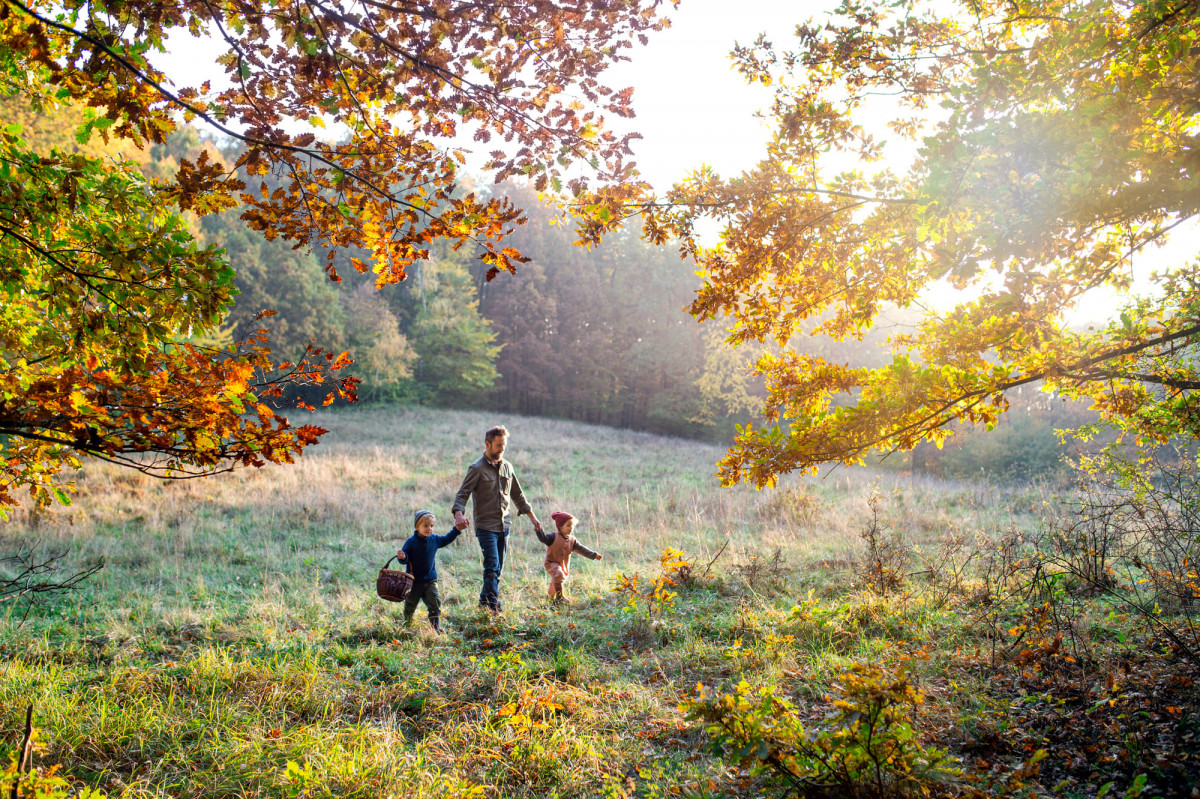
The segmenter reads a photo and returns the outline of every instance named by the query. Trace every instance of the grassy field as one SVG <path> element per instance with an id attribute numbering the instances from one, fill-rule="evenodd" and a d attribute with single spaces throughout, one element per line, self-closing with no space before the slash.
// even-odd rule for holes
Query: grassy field
<path id="1" fill-rule="evenodd" d="M 780 795 L 771 775 L 713 753 L 711 733 L 681 710 L 702 684 L 710 697 L 769 686 L 794 698 L 797 716 L 819 726 L 837 696 L 857 696 L 845 677 L 856 663 L 885 664 L 925 699 L 903 723 L 916 734 L 918 754 L 944 748 L 954 760 L 928 773 L 937 794 L 1010 789 L 1093 796 L 1110 776 L 1122 791 L 1136 774 L 1072 763 L 1064 744 L 1038 778 L 1030 756 L 1053 742 L 1011 702 L 1030 695 L 1017 660 L 997 668 L 995 630 L 1008 622 L 971 599 L 970 586 L 947 589 L 921 582 L 949 538 L 961 534 L 980 547 L 1007 529 L 1033 530 L 1056 501 L 1047 490 L 954 485 L 862 470 L 835 470 L 822 478 L 788 479 L 776 490 L 720 489 L 713 475 L 719 447 L 565 422 L 426 410 L 359 409 L 316 416 L 331 433 L 297 464 L 191 481 L 161 482 L 101 465 L 87 467 L 74 505 L 38 515 L 25 510 L 0 530 L 0 552 L 70 549 L 70 565 L 106 564 L 81 590 L 34 608 L 22 625 L 13 604 L 0 623 L 0 757 L 17 748 L 26 705 L 33 702 L 40 735 L 39 764 L 60 763 L 71 780 L 120 796 L 687 796 Z M 547 604 L 541 547 L 524 518 L 514 526 L 504 580 L 505 615 L 491 618 L 476 608 L 481 573 L 479 548 L 469 533 L 439 555 L 446 635 L 402 628 L 398 608 L 374 597 L 374 574 L 410 533 L 413 509 L 431 507 L 448 529 L 449 506 L 466 465 L 480 454 L 482 431 L 499 420 L 510 428 L 509 455 L 540 518 L 562 508 L 580 519 L 577 536 L 606 559 L 574 562 L 567 608 Z M 913 548 L 902 587 L 882 596 L 864 587 L 862 533 L 871 517 L 868 499 L 877 491 L 884 533 Z M 669 547 L 691 562 L 656 601 L 614 593 L 619 573 L 651 586 Z M 1184 684 L 1164 686 L 1180 736 L 1195 722 Z M 1080 702 L 1105 701 L 1112 687 L 1100 671 L 1080 680 Z"/>

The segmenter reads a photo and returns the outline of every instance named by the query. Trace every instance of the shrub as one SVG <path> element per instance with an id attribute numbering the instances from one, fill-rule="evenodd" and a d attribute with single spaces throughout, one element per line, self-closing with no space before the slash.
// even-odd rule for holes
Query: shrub
<path id="1" fill-rule="evenodd" d="M 880 521 L 879 508 L 882 496 L 874 491 L 868 500 L 871 515 L 867 525 L 860 534 L 866 547 L 865 559 L 858 573 L 869 589 L 880 596 L 885 596 L 902 585 L 904 572 L 909 563 L 910 551 L 901 535 Z"/>
<path id="2" fill-rule="evenodd" d="M 966 585 L 968 569 L 980 554 L 980 543 L 978 539 L 973 546 L 965 533 L 953 531 L 940 538 L 931 555 L 925 556 L 914 547 L 913 554 L 920 559 L 931 588 L 930 604 L 934 607 L 940 609 L 946 606 L 954 596 L 965 597 L 968 593 Z"/>
<path id="3" fill-rule="evenodd" d="M 655 617 L 673 611 L 677 592 L 669 590 L 685 581 L 690 581 L 692 576 L 692 563 L 684 558 L 682 552 L 668 547 L 660 556 L 660 573 L 649 586 L 641 586 L 639 573 L 628 577 L 619 571 L 615 577 L 615 585 L 611 591 L 625 598 L 626 609 L 631 612 L 637 612 L 640 608 L 647 617 Z"/>
<path id="4" fill-rule="evenodd" d="M 1149 638 L 1167 638 L 1173 650 L 1187 658 L 1194 668 L 1200 668 L 1200 619 L 1197 614 L 1200 585 L 1200 475 L 1194 456 L 1158 449 L 1128 451 L 1110 447 L 1096 457 L 1081 459 L 1079 505 L 1072 516 L 1050 522 L 1035 540 L 1043 583 L 1050 585 L 1056 571 L 1068 578 L 1069 594 L 1094 595 L 1131 613 Z M 1063 592 L 1045 593 L 1055 609 L 1063 603 Z"/>
<path id="5" fill-rule="evenodd" d="M 59 768 L 57 764 L 46 767 L 30 767 L 30 760 L 33 753 L 43 751 L 44 745 L 38 741 L 39 729 L 32 726 L 33 708 L 30 704 L 26 716 L 25 735 L 20 747 L 10 753 L 8 766 L 0 777 L 0 792 L 15 799 L 22 796 L 26 799 L 67 799 L 72 796 L 81 799 L 105 799 L 105 794 L 86 788 L 74 788 L 69 781 L 58 775 Z"/>
<path id="6" fill-rule="evenodd" d="M 714 752 L 786 786 L 797 796 L 806 796 L 823 793 L 856 799 L 905 796 L 928 796 L 942 778 L 957 773 L 940 750 L 923 747 L 913 725 L 914 713 L 923 698 L 904 667 L 894 672 L 875 665 L 857 664 L 834 680 L 831 715 L 812 729 L 806 727 L 794 702 L 778 695 L 775 686 L 753 687 L 742 680 L 731 694 L 710 695 L 700 686 L 698 698 L 683 705 L 689 719 L 702 722 L 713 739 Z"/>
<path id="7" fill-rule="evenodd" d="M 745 586 L 753 592 L 770 596 L 785 592 L 786 588 L 786 578 L 793 571 L 787 564 L 781 550 L 777 548 L 769 558 L 750 557 L 745 563 L 734 565 L 731 569 L 731 574 L 741 579 Z"/>

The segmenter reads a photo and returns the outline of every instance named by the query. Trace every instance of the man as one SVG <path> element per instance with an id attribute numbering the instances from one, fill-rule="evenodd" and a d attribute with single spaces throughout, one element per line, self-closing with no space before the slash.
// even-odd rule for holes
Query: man
<path id="1" fill-rule="evenodd" d="M 528 515 L 536 532 L 541 533 L 543 527 L 526 500 L 511 464 L 502 457 L 506 448 L 508 432 L 502 425 L 489 429 L 485 434 L 484 455 L 469 466 L 452 508 L 455 523 L 466 522 L 464 511 L 468 497 L 473 497 L 475 532 L 483 557 L 483 585 L 480 597 L 480 606 L 497 613 L 502 611 L 499 585 L 504 562 L 509 528 L 510 505 L 515 505 L 518 515 Z"/>

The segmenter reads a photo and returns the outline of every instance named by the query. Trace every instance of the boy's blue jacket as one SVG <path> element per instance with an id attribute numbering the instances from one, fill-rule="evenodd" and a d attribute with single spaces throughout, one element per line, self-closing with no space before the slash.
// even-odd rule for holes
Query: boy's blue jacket
<path id="1" fill-rule="evenodd" d="M 429 582 L 437 579 L 436 564 L 436 554 L 438 549 L 452 543 L 459 535 L 461 531 L 452 527 L 446 535 L 431 534 L 428 538 L 423 538 L 415 533 L 403 544 L 402 549 L 406 557 L 407 571 L 412 574 L 415 582 Z"/>

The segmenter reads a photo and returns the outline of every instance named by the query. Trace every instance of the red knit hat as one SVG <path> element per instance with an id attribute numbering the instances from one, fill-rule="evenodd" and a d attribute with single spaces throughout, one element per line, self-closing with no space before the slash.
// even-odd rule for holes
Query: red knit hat
<path id="1" fill-rule="evenodd" d="M 561 511 L 556 511 L 551 514 L 551 517 L 555 524 L 557 529 L 561 530 L 563 526 L 567 521 L 575 518 L 571 514 Z"/>

